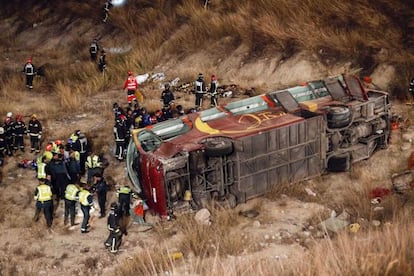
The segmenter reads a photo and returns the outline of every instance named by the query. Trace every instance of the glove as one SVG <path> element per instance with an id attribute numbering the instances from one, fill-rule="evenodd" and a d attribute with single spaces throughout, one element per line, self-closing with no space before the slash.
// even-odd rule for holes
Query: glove
<path id="1" fill-rule="evenodd" d="M 38 135 L 38 139 L 41 139 L 42 136 L 40 135 Z"/>

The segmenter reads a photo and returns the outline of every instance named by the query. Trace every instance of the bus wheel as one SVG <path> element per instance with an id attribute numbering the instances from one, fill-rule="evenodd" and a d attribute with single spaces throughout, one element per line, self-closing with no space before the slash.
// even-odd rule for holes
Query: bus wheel
<path id="1" fill-rule="evenodd" d="M 347 126 L 351 123 L 352 115 L 351 117 L 351 112 L 349 108 L 345 106 L 330 106 L 326 115 L 328 126 L 328 128 L 341 128 Z"/>
<path id="2" fill-rule="evenodd" d="M 233 144 L 232 142 L 228 140 L 218 139 L 212 139 L 214 140 L 210 140 L 205 143 L 205 152 L 206 156 L 211 157 L 219 157 L 228 155 L 232 153 L 233 151 Z"/>

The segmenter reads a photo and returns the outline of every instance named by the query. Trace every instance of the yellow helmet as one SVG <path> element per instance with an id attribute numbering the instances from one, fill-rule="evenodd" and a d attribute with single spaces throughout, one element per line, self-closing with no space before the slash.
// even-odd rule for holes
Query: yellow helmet
<path id="1" fill-rule="evenodd" d="M 37 119 L 37 115 L 36 114 L 32 114 L 31 118 L 33 119 Z"/>

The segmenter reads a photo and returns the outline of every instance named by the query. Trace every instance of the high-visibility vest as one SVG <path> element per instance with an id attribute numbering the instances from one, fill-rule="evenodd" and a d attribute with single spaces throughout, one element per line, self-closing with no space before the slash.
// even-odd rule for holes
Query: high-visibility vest
<path id="1" fill-rule="evenodd" d="M 128 76 L 127 85 L 127 89 L 130 90 L 136 90 L 138 86 L 137 83 L 136 79 L 134 77 L 130 76 L 129 78 Z"/>
<path id="2" fill-rule="evenodd" d="M 38 192 L 37 196 L 37 200 L 42 202 L 47 201 L 52 199 L 52 192 L 50 186 L 49 186 L 45 184 L 42 184 L 37 187 Z"/>
<path id="3" fill-rule="evenodd" d="M 46 164 L 42 162 L 41 162 L 37 164 L 37 178 L 40 179 L 45 179 L 47 175 L 46 176 L 46 172 L 45 170 Z"/>
<path id="4" fill-rule="evenodd" d="M 80 160 L 80 155 L 79 151 L 74 151 L 75 159 L 75 160 L 79 162 Z"/>
<path id="5" fill-rule="evenodd" d="M 73 184 L 69 184 L 66 189 L 65 192 L 65 198 L 72 201 L 76 200 L 76 196 L 79 191 L 78 187 L 77 186 Z"/>
<path id="6" fill-rule="evenodd" d="M 87 158 L 86 164 L 87 168 L 98 168 L 102 165 L 101 164 L 99 161 L 99 157 L 96 155 L 91 156 L 93 157 L 89 156 Z"/>
<path id="7" fill-rule="evenodd" d="M 90 203 L 88 201 L 88 197 L 90 194 L 91 193 L 87 190 L 81 190 L 78 195 L 79 197 L 79 203 L 84 206 L 90 206 Z"/>
<path id="8" fill-rule="evenodd" d="M 73 133 L 70 137 L 70 138 L 72 141 L 72 143 L 75 143 L 78 139 L 79 138 L 78 135 L 74 134 Z"/>
<path id="9" fill-rule="evenodd" d="M 121 187 L 118 191 L 119 194 L 129 194 L 131 193 L 131 189 L 128 187 L 125 186 Z"/>

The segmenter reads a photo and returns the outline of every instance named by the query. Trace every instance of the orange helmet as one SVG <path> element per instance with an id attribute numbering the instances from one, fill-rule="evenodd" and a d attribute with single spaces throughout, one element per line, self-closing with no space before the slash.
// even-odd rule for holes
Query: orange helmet
<path id="1" fill-rule="evenodd" d="M 130 69 L 128 72 L 128 76 L 131 76 L 133 73 Z"/>
<path id="2" fill-rule="evenodd" d="M 55 144 L 58 146 L 62 145 L 62 141 L 58 139 L 58 140 L 55 141 Z"/>

